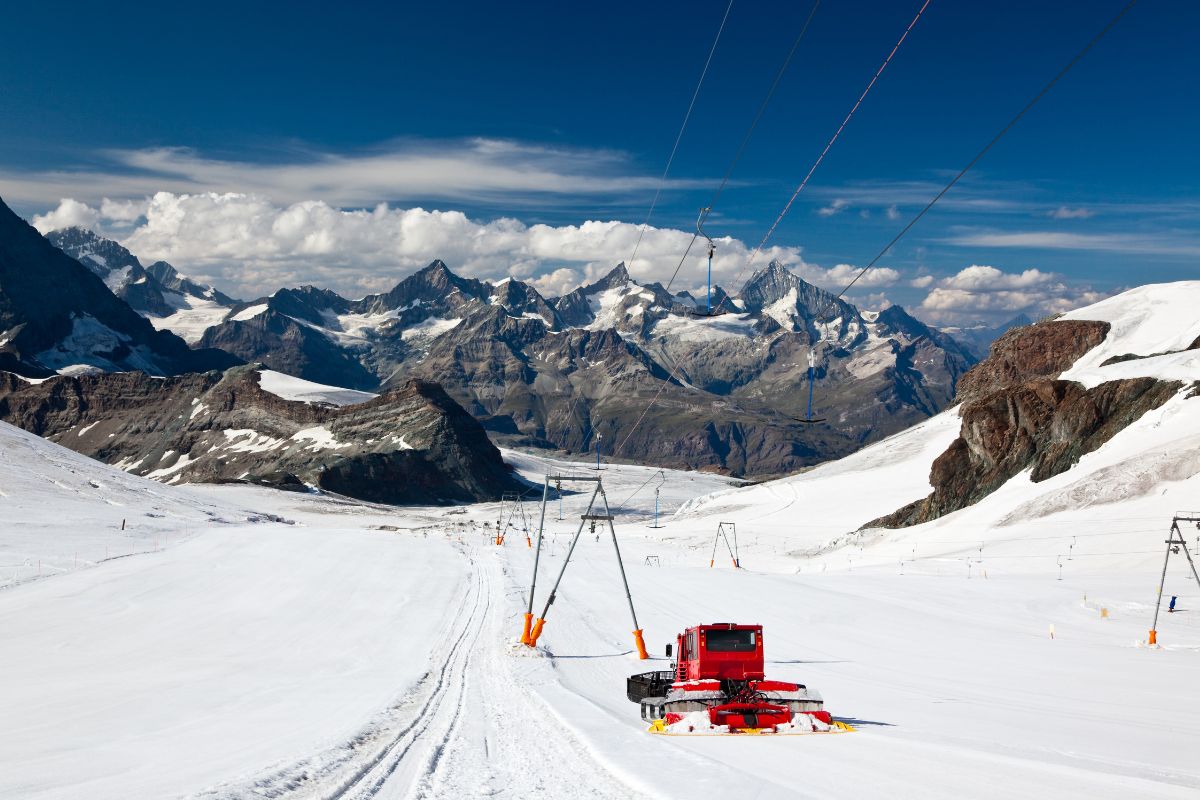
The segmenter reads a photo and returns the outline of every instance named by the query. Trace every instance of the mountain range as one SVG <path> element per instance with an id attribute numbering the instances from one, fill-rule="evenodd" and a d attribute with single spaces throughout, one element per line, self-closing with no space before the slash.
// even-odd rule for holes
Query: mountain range
<path id="1" fill-rule="evenodd" d="M 878 312 L 865 311 L 814 286 L 774 261 L 754 274 L 734 297 L 714 289 L 721 313 L 709 317 L 688 293 L 671 294 L 657 283 L 639 284 L 621 264 L 597 281 L 555 299 L 542 296 L 533 285 L 514 279 L 491 282 L 459 276 L 440 260 L 398 282 L 390 291 L 353 300 L 314 286 L 281 289 L 266 297 L 241 302 L 183 277 L 165 261 L 145 266 L 123 246 L 81 228 L 51 232 L 49 241 L 83 265 L 90 275 L 164 332 L 174 330 L 202 353 L 216 351 L 311 381 L 361 390 L 384 391 L 413 379 L 439 382 L 447 393 L 484 424 L 494 440 L 511 445 L 553 447 L 573 452 L 594 451 L 635 461 L 753 476 L 777 475 L 843 455 L 937 413 L 952 401 L 959 378 L 978 358 L 972 349 L 894 305 Z M 815 424 L 806 420 L 809 347 L 815 356 Z"/>
<path id="2" fill-rule="evenodd" d="M 0 369 L 32 377 L 98 369 L 108 371 L 138 370 L 159 376 L 226 368 L 241 362 L 226 351 L 193 347 L 169 330 L 158 330 L 128 303 L 117 296 L 97 273 L 58 249 L 0 201 Z M 137 284 L 131 284 L 130 291 L 137 294 Z"/>

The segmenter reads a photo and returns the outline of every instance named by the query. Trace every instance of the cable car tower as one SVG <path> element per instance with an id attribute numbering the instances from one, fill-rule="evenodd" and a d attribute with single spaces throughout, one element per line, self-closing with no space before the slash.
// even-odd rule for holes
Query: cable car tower
<path id="1" fill-rule="evenodd" d="M 703 316 L 713 316 L 712 299 L 712 268 L 716 247 L 714 241 L 704 232 L 702 228 L 707 216 L 711 211 L 711 207 L 705 207 L 700 210 L 696 225 L 697 234 L 705 239 L 708 244 L 707 261 L 706 308 Z"/>

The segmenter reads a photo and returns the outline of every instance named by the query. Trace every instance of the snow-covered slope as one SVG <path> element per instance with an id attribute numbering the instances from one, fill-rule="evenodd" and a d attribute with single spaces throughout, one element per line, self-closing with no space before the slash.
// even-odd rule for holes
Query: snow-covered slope
<path id="1" fill-rule="evenodd" d="M 775 568 L 808 571 L 890 565 L 894 569 L 957 573 L 986 569 L 993 573 L 1058 572 L 1059 556 L 1069 560 L 1063 569 L 1145 569 L 1162 558 L 1161 536 L 1176 511 L 1200 506 L 1200 402 L 1187 384 L 1164 405 L 1145 414 L 1065 472 L 1035 483 L 1027 470 L 975 504 L 930 522 L 897 530 L 857 530 L 860 526 L 929 493 L 930 465 L 959 434 L 957 408 L 848 457 L 792 477 L 750 488 L 727 491 L 689 503 L 676 517 L 690 526 L 705 518 L 714 529 L 717 521 L 742 512 L 762 537 L 761 548 L 769 548 Z M 1200 337 L 1200 280 L 1140 287 L 1065 315 L 1066 319 L 1106 321 L 1113 325 L 1105 339 L 1060 376 L 1092 386 L 1118 378 L 1139 377 L 1189 381 L 1200 380 L 1200 350 L 1188 350 Z M 1102 365 L 1117 355 L 1128 359 Z"/>
<path id="2" fill-rule="evenodd" d="M 1166 380 L 1200 380 L 1200 350 L 1192 349 L 1200 340 L 1200 281 L 1182 281 L 1173 283 L 1142 286 L 1092 305 L 1065 314 L 1062 319 L 1106 321 L 1112 326 L 1103 343 L 1093 349 L 1062 375 L 1063 379 L 1078 381 L 1090 387 L 1108 380 L 1135 377 L 1154 377 Z M 1137 356 L 1104 366 L 1112 358 Z"/>
<path id="3" fill-rule="evenodd" d="M 1200 663 L 1200 591 L 1175 556 L 1166 583 L 1183 611 L 1159 620 L 1160 649 L 1137 646 L 1149 627 L 1170 514 L 1200 497 L 1200 401 L 1182 392 L 1124 429 L 1069 470 L 1036 484 L 1021 474 L 973 506 L 909 529 L 854 531 L 863 522 L 928 491 L 929 466 L 960 425 L 952 411 L 844 459 L 786 479 L 732 491 L 720 476 L 612 465 L 597 474 L 587 464 L 509 453 L 506 457 L 529 479 L 565 472 L 605 478 L 632 596 L 653 660 L 633 658 L 630 616 L 610 540 L 583 530 L 535 653 L 515 645 L 535 557 L 520 529 L 497 548 L 490 527 L 511 512 L 494 503 L 442 509 L 398 509 L 252 487 L 153 488 L 177 510 L 183 498 L 224 508 L 268 507 L 297 525 L 214 525 L 180 545 L 0 590 L 0 636 L 19 645 L 0 664 L 0 795 L 38 798 L 445 797 L 601 798 L 832 797 L 1183 799 L 1200 792 L 1200 695 L 1189 689 Z M 623 690 L 628 674 L 669 667 L 662 647 L 687 625 L 728 620 L 762 623 L 769 676 L 806 683 L 854 733 L 821 737 L 652 737 Z M 20 490 L 21 523 L 0 528 L 0 543 L 34 529 L 43 548 L 103 515 L 108 499 L 134 504 L 141 482 L 81 459 L 38 479 L 43 458 L 79 459 L 29 436 L 0 477 Z M 579 490 L 548 506 L 535 609 L 540 612 L 587 501 Z M 718 522 L 736 523 L 742 569 L 710 560 Z M 1147 334 L 1140 345 L 1113 329 L 1121 355 L 1171 339 Z M 669 515 L 652 528 L 655 489 Z M 536 525 L 536 491 L 527 496 L 526 515 Z M 1178 342 L 1194 317 L 1180 312 Z"/>
<path id="4" fill-rule="evenodd" d="M 4 519 L 0 545 L 0 587 L 93 566 L 108 559 L 161 550 L 217 526 L 266 517 L 228 503 L 213 501 L 170 489 L 161 484 L 120 471 L 0 421 L 0 518 Z"/>
<path id="5" fill-rule="evenodd" d="M 259 375 L 259 384 L 264 390 L 287 400 L 301 401 L 311 403 L 324 403 L 339 406 L 351 405 L 368 401 L 378 396 L 372 393 L 346 389 L 312 382 L 272 370 L 260 370 Z"/>

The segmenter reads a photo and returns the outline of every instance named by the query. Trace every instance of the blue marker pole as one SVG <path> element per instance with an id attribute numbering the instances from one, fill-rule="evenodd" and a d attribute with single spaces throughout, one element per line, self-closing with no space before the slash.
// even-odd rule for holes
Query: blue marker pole
<path id="1" fill-rule="evenodd" d="M 711 279 L 712 265 L 713 249 L 710 245 L 708 256 L 707 294 L 706 297 L 707 313 L 711 315 L 712 308 L 711 301 Z"/>

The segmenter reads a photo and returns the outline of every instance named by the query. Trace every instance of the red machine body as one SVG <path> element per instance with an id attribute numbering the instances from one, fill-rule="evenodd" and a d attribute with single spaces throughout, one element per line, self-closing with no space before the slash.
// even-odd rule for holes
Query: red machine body
<path id="1" fill-rule="evenodd" d="M 727 726 L 729 731 L 776 731 L 780 727 L 797 724 L 797 715 L 808 715 L 807 726 L 814 727 L 814 721 L 824 726 L 832 725 L 832 719 L 819 696 L 809 693 L 804 685 L 766 679 L 762 625 L 717 623 L 690 627 L 677 636 L 674 653 L 677 657 L 672 670 L 633 675 L 628 682 L 628 698 L 641 704 L 643 718 L 653 722 L 660 719 L 668 727 L 694 720 L 696 711 L 706 711 L 709 726 Z M 672 656 L 672 648 L 668 646 L 667 656 Z"/>

